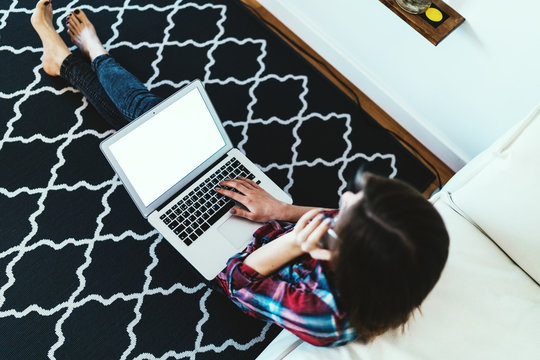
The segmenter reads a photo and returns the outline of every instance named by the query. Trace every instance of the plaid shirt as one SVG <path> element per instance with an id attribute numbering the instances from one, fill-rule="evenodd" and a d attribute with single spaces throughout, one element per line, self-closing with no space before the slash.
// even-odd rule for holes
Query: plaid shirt
<path id="1" fill-rule="evenodd" d="M 218 281 L 232 301 L 246 313 L 254 317 L 273 322 L 293 333 L 306 342 L 318 346 L 335 346 L 342 345 L 356 339 L 357 335 L 354 329 L 347 320 L 344 313 L 338 309 L 335 298 L 326 275 L 331 273 L 327 262 L 317 261 L 306 254 L 296 259 L 269 276 L 263 276 L 247 265 L 243 264 L 244 259 L 255 250 L 276 238 L 292 230 L 294 224 L 278 221 L 271 221 L 260 228 L 255 232 L 253 241 L 245 250 L 229 259 L 226 269 L 217 276 Z"/>

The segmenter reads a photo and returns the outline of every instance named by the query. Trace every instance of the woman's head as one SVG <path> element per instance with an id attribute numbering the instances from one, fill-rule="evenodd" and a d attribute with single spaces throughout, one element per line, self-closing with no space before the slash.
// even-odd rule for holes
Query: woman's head
<path id="1" fill-rule="evenodd" d="M 337 251 L 333 257 L 335 273 L 335 286 L 340 295 L 340 301 L 352 324 L 364 340 L 368 341 L 377 335 L 404 324 L 414 310 L 420 306 L 439 278 L 448 255 L 449 238 L 441 217 L 431 204 L 420 193 L 401 181 L 365 174 L 363 178 L 362 191 L 357 193 L 345 193 L 342 198 L 342 207 L 335 228 L 339 238 Z"/>

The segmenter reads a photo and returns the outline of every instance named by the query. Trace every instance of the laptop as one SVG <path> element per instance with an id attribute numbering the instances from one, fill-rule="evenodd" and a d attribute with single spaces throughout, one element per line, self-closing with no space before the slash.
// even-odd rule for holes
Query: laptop
<path id="1" fill-rule="evenodd" d="M 207 279 L 212 279 L 225 267 L 228 259 L 245 248 L 252 238 L 252 234 L 261 224 L 231 215 L 229 210 L 236 205 L 234 201 L 216 192 L 215 188 L 223 180 L 241 177 L 250 178 L 279 200 L 292 204 L 292 199 L 241 152 L 234 148 L 201 82 L 197 79 L 103 141 L 99 146 L 141 213 L 185 259 Z"/>

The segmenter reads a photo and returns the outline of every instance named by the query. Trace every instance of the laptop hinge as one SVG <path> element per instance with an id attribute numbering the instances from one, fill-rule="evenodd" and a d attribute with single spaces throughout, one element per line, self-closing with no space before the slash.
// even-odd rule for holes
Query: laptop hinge
<path id="1" fill-rule="evenodd" d="M 176 193 L 172 196 L 171 195 L 170 199 L 174 199 L 175 198 L 182 193 L 185 189 L 189 187 L 201 178 L 205 176 L 207 173 L 207 171 L 203 171 L 203 172 L 192 180 Z M 208 169 L 210 169 L 227 157 L 230 156 L 226 153 L 218 159 L 209 166 Z M 169 205 L 170 201 L 165 201 L 165 202 L 155 209 L 154 211 L 160 211 L 168 205 Z"/>

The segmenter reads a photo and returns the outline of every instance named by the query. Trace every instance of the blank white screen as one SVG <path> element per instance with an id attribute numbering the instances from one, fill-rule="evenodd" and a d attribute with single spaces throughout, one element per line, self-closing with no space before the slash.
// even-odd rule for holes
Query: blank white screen
<path id="1" fill-rule="evenodd" d="M 110 150 L 146 207 L 149 205 L 202 163 L 224 146 L 225 142 L 216 126 L 212 117 L 198 90 L 194 89 L 175 102 L 111 145 Z"/>

